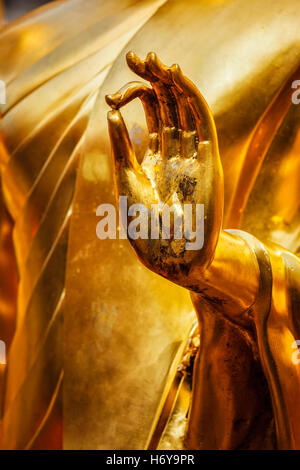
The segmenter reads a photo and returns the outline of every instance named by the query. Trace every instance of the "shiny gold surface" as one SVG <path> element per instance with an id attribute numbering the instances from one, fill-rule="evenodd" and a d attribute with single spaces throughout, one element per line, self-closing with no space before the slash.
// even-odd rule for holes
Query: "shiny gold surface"
<path id="1" fill-rule="evenodd" d="M 224 229 L 240 227 L 265 243 L 271 240 L 296 253 L 299 248 L 299 109 L 289 101 L 289 85 L 300 62 L 299 11 L 298 0 L 258 0 L 188 0 L 144 1 L 122 0 L 57 1 L 6 26 L 0 31 L 1 77 L 7 84 L 7 103 L 2 109 L 0 156 L 4 199 L 10 223 L 0 221 L 7 240 L 1 242 L 1 261 L 14 272 L 13 252 L 5 247 L 13 242 L 19 273 L 16 331 L 9 351 L 2 423 L 2 448 L 146 448 L 155 430 L 165 399 L 172 387 L 174 371 L 195 316 L 188 291 L 149 271 L 137 260 L 127 240 L 101 240 L 96 239 L 97 205 L 115 202 L 111 153 L 107 129 L 105 96 L 137 78 L 125 65 L 125 54 L 132 49 L 142 59 L 153 49 L 165 64 L 178 63 L 206 99 L 215 121 L 224 176 Z M 279 447 L 299 448 L 296 401 L 298 379 L 287 380 L 285 374 L 292 372 L 283 360 L 290 360 L 289 342 L 297 333 L 298 259 L 287 252 L 269 248 L 270 263 L 263 264 L 267 273 L 273 266 L 272 309 L 264 305 L 263 314 L 268 315 L 270 325 L 257 344 L 251 332 L 254 320 L 242 314 L 259 295 L 263 269 L 260 265 L 261 249 L 240 234 L 221 230 L 214 258 L 203 281 L 203 269 L 195 264 L 191 278 L 185 280 L 184 287 L 208 288 L 207 295 L 223 300 L 222 315 L 216 315 L 207 298 L 203 345 L 208 362 L 195 364 L 204 379 L 208 366 L 222 372 L 218 391 L 210 381 L 205 388 L 199 383 L 199 398 L 192 406 L 188 437 L 189 447 L 254 448 L 274 446 L 271 421 L 275 417 Z M 148 130 L 142 106 L 135 100 L 121 109 L 139 162 L 148 146 Z M 1 326 L 8 318 L 7 331 L 13 337 L 16 299 L 14 275 L 7 281 L 1 270 L 1 300 Z M 175 408 L 179 414 L 186 412 L 186 388 L 183 384 Z M 129 92 L 147 101 L 146 81 L 142 87 L 133 85 Z M 205 259 L 210 260 L 218 236 L 217 223 L 209 232 L 214 240 Z M 211 186 L 206 186 L 208 200 L 219 210 L 221 195 L 214 199 Z M 192 296 L 199 317 L 205 312 L 198 294 Z M 276 353 L 277 327 L 283 332 L 280 358 Z M 275 379 L 266 350 L 275 360 L 280 377 Z M 204 416 L 203 403 L 214 410 L 215 421 Z M 168 446 L 173 419 L 159 446 Z M 211 424 L 204 438 L 201 430 L 208 418 Z M 236 397 L 243 394 L 245 405 L 236 406 Z M 249 427 L 253 432 L 246 443 Z M 62 398 L 64 431 L 62 435 Z M 284 310 L 290 317 L 284 321 Z"/>
<path id="2" fill-rule="evenodd" d="M 1 74 L 8 84 L 8 103 L 3 108 L 3 131 L 5 146 L 2 153 L 4 188 L 6 203 L 15 220 L 14 241 L 20 277 L 18 297 L 18 325 L 8 360 L 9 364 L 6 382 L 2 444 L 4 448 L 22 448 L 43 445 L 62 445 L 60 398 L 62 355 L 62 323 L 65 300 L 65 266 L 71 207 L 78 158 L 82 151 L 85 129 L 98 89 L 120 49 L 158 6 L 161 2 L 118 2 L 118 8 L 114 2 L 88 2 L 72 1 L 45 7 L 35 14 L 28 15 L 23 21 L 18 21 L 2 30 L 1 50 L 5 65 Z M 28 402 L 24 413 L 24 395 Z M 69 15 L 68 26 L 63 15 Z M 48 436 L 48 440 L 42 439 L 43 434 Z M 25 112 L 27 119 L 22 119 Z"/>
<path id="3" fill-rule="evenodd" d="M 290 350 L 299 335 L 298 306 L 300 279 L 300 260 L 291 253 L 279 248 L 266 248 L 253 237 L 243 232 L 222 231 L 223 179 L 218 151 L 217 137 L 212 117 L 208 107 L 198 90 L 183 74 L 177 64 L 166 68 L 154 53 L 148 54 L 145 61 L 141 60 L 131 51 L 127 56 L 128 65 L 136 73 L 149 81 L 152 87 L 132 82 L 113 95 L 107 95 L 106 100 L 114 110 L 108 113 L 108 123 L 115 168 L 116 194 L 128 198 L 128 204 L 142 204 L 150 211 L 153 204 L 174 206 L 181 215 L 185 204 L 205 204 L 204 216 L 206 225 L 204 248 L 188 252 L 187 238 L 177 240 L 175 234 L 175 221 L 171 220 L 171 236 L 166 240 L 161 231 L 163 222 L 159 222 L 160 238 L 132 239 L 128 231 L 129 240 L 142 263 L 156 273 L 191 291 L 192 298 L 198 318 L 200 334 L 200 346 L 195 359 L 191 402 L 184 440 L 187 449 L 251 449 L 260 448 L 297 449 L 300 444 L 300 365 L 292 362 Z M 119 109 L 137 97 L 142 98 L 149 130 L 149 146 L 141 163 L 137 161 L 127 129 Z M 177 373 L 149 445 L 150 450 L 157 448 L 166 424 L 166 415 L 172 413 L 172 405 L 176 400 L 176 393 L 181 387 L 182 379 Z M 257 173 L 260 166 L 260 159 L 256 158 Z M 127 214 L 126 228 L 132 222 Z M 246 178 L 242 170 L 241 179 Z"/>

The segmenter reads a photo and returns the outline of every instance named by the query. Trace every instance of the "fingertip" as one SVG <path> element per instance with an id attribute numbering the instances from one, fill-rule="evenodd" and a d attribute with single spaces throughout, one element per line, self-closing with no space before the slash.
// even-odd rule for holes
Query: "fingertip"
<path id="1" fill-rule="evenodd" d="M 122 120 L 122 118 L 120 112 L 117 110 L 109 110 L 107 114 L 107 118 L 109 122 L 109 123 L 113 124 L 117 124 L 121 122 Z"/>
<path id="2" fill-rule="evenodd" d="M 131 52 L 127 54 L 127 64 L 130 69 L 135 73 L 143 78 L 148 80 L 151 78 L 147 72 L 145 66 L 145 62 L 140 59 L 136 54 L 131 51 Z"/>
<path id="3" fill-rule="evenodd" d="M 160 73 L 164 71 L 165 67 L 158 57 L 156 53 L 154 52 L 149 52 L 146 59 L 147 64 L 151 70 L 155 71 Z"/>
<path id="4" fill-rule="evenodd" d="M 171 84 L 170 81 L 171 83 L 169 72 L 170 69 L 161 62 L 156 53 L 152 52 L 150 52 L 147 56 L 146 62 L 149 69 L 152 73 L 155 76 L 160 79 L 166 84 Z"/>
<path id="5" fill-rule="evenodd" d="M 133 52 L 135 51 L 129 50 L 131 51 L 128 51 L 126 55 L 126 59 L 130 60 L 137 55 Z"/>
<path id="6" fill-rule="evenodd" d="M 157 57 L 155 53 L 154 52 L 150 52 L 149 54 L 148 52 L 145 62 L 146 66 L 149 72 L 155 77 L 157 76 L 157 72 L 158 68 L 157 63 Z"/>
<path id="7" fill-rule="evenodd" d="M 177 74 L 181 72 L 181 68 L 180 68 L 179 64 L 175 63 L 169 68 L 173 71 L 172 72 Z"/>
<path id="8" fill-rule="evenodd" d="M 172 75 L 173 81 L 182 82 L 182 72 L 180 66 L 177 64 L 173 64 L 170 68 Z"/>
<path id="9" fill-rule="evenodd" d="M 106 102 L 111 108 L 116 109 L 120 98 L 119 94 L 108 94 L 110 95 L 106 95 L 105 98 Z"/>
<path id="10" fill-rule="evenodd" d="M 132 51 L 129 51 L 126 55 L 126 60 L 129 67 L 133 66 L 138 63 L 140 62 L 140 60 L 136 54 Z"/>
<path id="11" fill-rule="evenodd" d="M 152 51 L 148 53 L 146 59 L 147 62 L 152 63 L 157 61 L 157 56 L 155 52 Z"/>

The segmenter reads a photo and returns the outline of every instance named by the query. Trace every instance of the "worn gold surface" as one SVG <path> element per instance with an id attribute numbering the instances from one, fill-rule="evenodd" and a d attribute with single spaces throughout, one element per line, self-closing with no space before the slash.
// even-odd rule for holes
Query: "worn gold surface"
<path id="1" fill-rule="evenodd" d="M 0 32 L 1 78 L 8 83 L 8 104 L 2 108 L 4 145 L 1 154 L 3 186 L 6 205 L 15 222 L 14 243 L 20 276 L 17 328 L 9 356 L 4 410 L 2 447 L 9 448 L 60 447 L 62 442 L 60 405 L 63 355 L 65 372 L 64 393 L 64 447 L 69 448 L 145 448 L 169 385 L 168 372 L 189 330 L 194 315 L 187 292 L 150 272 L 139 263 L 127 241 L 99 241 L 96 237 L 96 207 L 102 202 L 114 202 L 111 155 L 107 132 L 105 95 L 137 77 L 125 67 L 125 53 L 132 49 L 143 59 L 150 50 L 155 50 L 163 62 L 170 65 L 176 61 L 201 91 L 211 109 L 216 123 L 225 184 L 225 228 L 237 227 L 240 216 L 238 204 L 244 198 L 244 215 L 240 226 L 264 241 L 271 239 L 294 251 L 299 247 L 299 204 L 298 163 L 299 110 L 287 100 L 290 81 L 300 61 L 298 0 L 254 0 L 246 3 L 241 0 L 208 1 L 204 0 L 148 1 L 94 1 L 72 0 L 47 6 L 7 26 Z M 245 276 L 239 253 L 251 257 L 251 250 L 241 238 L 227 233 L 223 242 L 232 249 L 227 252 L 239 265 L 243 275 L 222 278 L 228 295 L 235 289 L 241 292 L 241 305 L 248 304 L 256 290 L 256 284 L 239 282 Z M 142 107 L 135 102 L 124 108 L 124 117 L 140 159 L 147 144 L 147 131 Z M 65 325 L 64 354 L 59 349 L 63 313 Z M 240 189 L 238 183 L 241 173 L 247 184 Z M 249 393 L 258 407 L 254 386 Z M 235 349 L 249 348 L 243 339 Z M 247 182 L 249 156 L 252 180 Z M 262 163 L 259 173 L 255 173 L 257 159 Z M 236 338 L 232 327 L 227 333 L 230 338 Z M 257 141 L 260 145 L 259 156 L 254 151 Z M 241 368 L 253 363 L 249 360 L 240 364 Z M 265 134 L 265 128 L 274 130 Z"/>

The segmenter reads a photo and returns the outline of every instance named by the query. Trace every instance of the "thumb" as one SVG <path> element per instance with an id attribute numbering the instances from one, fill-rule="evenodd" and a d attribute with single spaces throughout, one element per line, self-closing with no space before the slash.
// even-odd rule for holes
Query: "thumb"
<path id="1" fill-rule="evenodd" d="M 109 132 L 115 164 L 117 168 L 121 165 L 128 168 L 134 168 L 137 164 L 135 155 L 127 129 L 121 114 L 118 110 L 109 111 L 107 116 Z"/>

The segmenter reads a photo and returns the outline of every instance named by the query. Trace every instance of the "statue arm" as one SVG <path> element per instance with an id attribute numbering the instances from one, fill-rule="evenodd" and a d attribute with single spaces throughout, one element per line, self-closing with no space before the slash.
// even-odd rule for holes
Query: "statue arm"
<path id="1" fill-rule="evenodd" d="M 183 214 L 186 204 L 194 205 L 203 204 L 205 216 L 204 227 L 204 243 L 201 250 L 186 250 L 186 240 L 129 239 L 140 260 L 151 270 L 192 291 L 193 295 L 200 296 L 222 306 L 222 311 L 231 316 L 240 316 L 254 303 L 259 283 L 259 270 L 255 255 L 245 241 L 236 233 L 232 233 L 222 230 L 223 194 L 223 174 L 218 149 L 217 137 L 213 117 L 204 99 L 193 83 L 183 75 L 178 65 L 167 67 L 162 64 L 154 53 L 150 53 L 144 62 L 131 52 L 127 56 L 128 65 L 137 74 L 150 82 L 151 88 L 144 82 L 131 82 L 116 93 L 106 97 L 108 104 L 114 109 L 107 115 L 115 165 L 116 195 L 127 196 L 129 205 L 142 203 L 149 209 L 152 204 L 159 204 L 163 206 L 175 204 Z M 150 137 L 149 148 L 141 165 L 137 162 L 126 127 L 119 109 L 135 98 L 140 98 L 144 107 Z M 197 213 L 193 221 L 193 227 L 197 222 Z"/>

